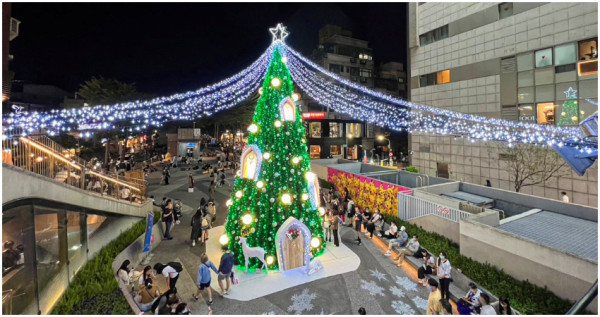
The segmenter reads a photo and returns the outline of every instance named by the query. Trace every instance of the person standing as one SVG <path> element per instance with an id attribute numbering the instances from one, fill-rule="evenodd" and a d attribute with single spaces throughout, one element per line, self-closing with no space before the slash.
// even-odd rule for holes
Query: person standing
<path id="1" fill-rule="evenodd" d="M 334 239 L 334 245 L 337 247 L 339 247 L 339 241 L 338 230 L 339 222 L 338 211 L 334 211 L 333 214 L 331 222 L 331 228 Z"/>
<path id="2" fill-rule="evenodd" d="M 209 201 L 207 207 L 206 206 L 207 212 L 207 216 L 208 220 L 209 228 L 212 228 L 212 223 L 215 221 L 216 217 L 216 207 L 214 203 L 214 201 Z"/>
<path id="3" fill-rule="evenodd" d="M 562 201 L 567 203 L 571 202 L 570 201 L 569 197 L 568 197 L 566 192 L 562 191 L 564 192 L 561 192 L 562 196 Z"/>
<path id="4" fill-rule="evenodd" d="M 192 243 L 192 246 L 195 246 L 197 240 L 199 240 L 202 233 L 202 207 L 199 207 L 194 215 L 191 220 L 191 228 L 192 226 L 191 234 L 190 238 Z"/>
<path id="5" fill-rule="evenodd" d="M 211 269 L 218 274 L 218 270 L 217 269 L 204 252 L 200 258 L 202 263 L 199 265 L 197 277 L 197 286 L 198 288 L 195 294 L 193 294 L 193 299 L 198 300 L 201 292 L 206 288 L 208 295 L 208 300 L 207 305 L 210 307 L 212 303 L 212 291 L 210 286 L 211 280 L 211 276 L 210 271 Z"/>
<path id="6" fill-rule="evenodd" d="M 194 179 L 192 173 L 189 173 L 188 178 L 188 192 L 193 192 L 194 190 Z"/>
<path id="7" fill-rule="evenodd" d="M 212 179 L 209 187 L 209 200 L 213 200 L 214 199 L 215 189 L 215 181 L 213 180 Z"/>
<path id="8" fill-rule="evenodd" d="M 438 261 L 437 275 L 439 279 L 440 283 L 440 287 L 442 298 L 450 300 L 449 285 L 452 280 L 451 275 L 451 270 L 452 268 L 450 262 L 446 257 L 446 253 L 441 251 Z"/>
<path id="9" fill-rule="evenodd" d="M 230 252 L 227 245 L 223 245 L 222 248 L 223 254 L 221 258 L 219 267 L 218 272 L 218 283 L 221 290 L 221 294 L 225 295 L 229 294 L 229 290 L 231 282 L 231 278 L 233 274 L 233 268 L 234 262 L 233 253 Z M 224 279 L 226 283 L 226 288 L 223 287 L 223 283 Z"/>
<path id="10" fill-rule="evenodd" d="M 380 228 L 383 218 L 378 209 L 376 209 L 375 212 L 371 218 L 368 222 L 366 226 L 367 230 L 370 234 L 370 238 L 372 239 L 373 237 L 373 233 L 378 225 Z"/>
<path id="11" fill-rule="evenodd" d="M 438 282 L 433 279 L 429 279 L 428 282 L 429 297 L 427 303 L 427 308 L 426 315 L 438 315 L 442 314 L 442 308 L 440 300 L 442 299 L 440 292 L 438 289 Z"/>
<path id="12" fill-rule="evenodd" d="M 323 219 L 323 227 L 325 231 L 325 241 L 331 242 L 331 236 L 332 232 L 331 230 L 332 220 L 333 214 L 331 210 L 327 210 L 327 211 L 324 218 Z"/>
<path id="13" fill-rule="evenodd" d="M 361 245 L 362 241 L 361 243 L 360 235 L 362 226 L 363 216 L 363 215 L 358 207 L 355 207 L 354 222 L 355 229 L 357 234 L 357 237 L 356 242 L 357 240 L 357 245 Z"/>
<path id="14" fill-rule="evenodd" d="M 164 173 L 164 175 L 165 185 L 169 185 L 169 178 L 170 176 L 169 171 L 167 168 Z"/>
<path id="15" fill-rule="evenodd" d="M 162 218 L 165 223 L 165 234 L 164 239 L 167 240 L 171 240 L 173 239 L 170 233 L 174 218 L 173 213 L 173 207 L 169 198 L 166 202 L 166 206 L 163 210 Z"/>

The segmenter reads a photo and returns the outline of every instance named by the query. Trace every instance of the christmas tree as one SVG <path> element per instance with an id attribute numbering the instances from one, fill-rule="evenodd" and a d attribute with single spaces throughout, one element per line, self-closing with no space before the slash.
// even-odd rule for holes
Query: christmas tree
<path id="1" fill-rule="evenodd" d="M 247 146 L 242 153 L 240 170 L 236 179 L 231 198 L 227 203 L 229 207 L 228 217 L 225 227 L 230 249 L 235 255 L 236 263 L 244 265 L 243 249 L 238 242 L 241 236 L 247 237 L 248 247 L 262 247 L 266 252 L 265 258 L 271 269 L 277 269 L 276 233 L 280 226 L 290 217 L 298 219 L 308 227 L 312 235 L 311 250 L 313 257 L 321 254 L 325 249 L 321 215 L 324 209 L 318 207 L 318 182 L 315 174 L 311 173 L 304 128 L 302 124 L 300 114 L 294 102 L 298 95 L 294 93 L 292 79 L 286 64 L 286 58 L 282 57 L 281 46 L 275 47 L 260 93 L 252 123 L 248 128 L 249 134 Z M 252 258 L 249 265 L 250 268 L 263 266 L 256 258 Z"/>
<path id="2" fill-rule="evenodd" d="M 564 92 L 566 96 L 567 100 L 563 104 L 562 111 L 560 114 L 559 120 L 557 124 L 558 126 L 573 125 L 577 125 L 579 121 L 578 120 L 579 117 L 577 101 L 576 93 L 578 92 L 571 87 L 566 91 Z"/>

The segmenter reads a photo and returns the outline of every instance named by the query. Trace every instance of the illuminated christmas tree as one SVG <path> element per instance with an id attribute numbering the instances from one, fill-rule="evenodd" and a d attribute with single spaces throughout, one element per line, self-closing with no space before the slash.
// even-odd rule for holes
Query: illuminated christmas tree
<path id="1" fill-rule="evenodd" d="M 227 221 L 225 228 L 230 250 L 234 252 L 238 264 L 244 265 L 244 258 L 239 238 L 245 236 L 248 247 L 262 247 L 266 253 L 265 258 L 271 270 L 277 268 L 276 235 L 279 228 L 289 217 L 293 217 L 306 225 L 312 235 L 310 252 L 316 257 L 325 250 L 321 216 L 324 210 L 318 206 L 318 179 L 311 171 L 305 136 L 300 114 L 295 104 L 298 95 L 294 93 L 292 79 L 286 64 L 287 60 L 282 55 L 281 46 L 276 46 L 262 86 L 259 91 L 262 95 L 258 101 L 252 123 L 249 127 L 248 145 L 243 151 L 241 159 L 241 168 L 236 179 L 231 199 L 227 202 L 229 209 Z M 249 268 L 262 267 L 261 262 L 252 257 Z"/>
<path id="2" fill-rule="evenodd" d="M 576 125 L 580 122 L 578 121 L 579 117 L 577 101 L 577 95 L 576 97 L 577 90 L 575 90 L 570 86 L 569 89 L 564 92 L 566 96 L 567 100 L 563 104 L 562 111 L 559 118 L 557 125 L 560 126 L 572 125 Z"/>

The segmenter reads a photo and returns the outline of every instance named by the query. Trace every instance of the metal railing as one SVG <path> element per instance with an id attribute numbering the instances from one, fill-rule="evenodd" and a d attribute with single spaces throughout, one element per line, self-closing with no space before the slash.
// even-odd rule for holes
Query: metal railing
<path id="1" fill-rule="evenodd" d="M 400 192 L 398 195 L 398 217 L 405 221 L 430 215 L 435 215 L 458 223 L 461 219 L 469 217 L 472 214 L 470 213 L 453 208 L 445 206 L 420 198 L 416 197 Z"/>
<path id="2" fill-rule="evenodd" d="M 118 175 L 105 173 L 101 170 L 97 170 L 90 163 L 75 155 L 46 136 L 38 135 L 4 140 L 2 142 L 2 162 L 46 177 L 56 182 L 76 187 L 99 195 L 106 196 L 135 203 L 143 203 L 146 198 L 146 188 L 144 180 L 136 179 L 129 181 L 119 179 Z"/>
<path id="3" fill-rule="evenodd" d="M 598 293 L 598 279 L 594 284 L 584 295 L 580 300 L 579 299 L 565 315 L 577 315 L 586 314 L 586 309 L 593 300 L 597 297 Z"/>

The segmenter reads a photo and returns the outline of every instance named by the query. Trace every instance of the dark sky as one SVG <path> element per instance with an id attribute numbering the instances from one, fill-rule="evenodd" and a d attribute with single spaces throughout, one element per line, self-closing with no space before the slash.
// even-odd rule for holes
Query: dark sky
<path id="1" fill-rule="evenodd" d="M 282 21 L 291 33 L 286 42 L 306 55 L 318 46 L 318 29 L 325 24 L 336 24 L 353 31 L 355 37 L 369 41 L 377 62 L 406 61 L 406 3 L 337 4 L 295 3 L 284 4 L 266 3 L 257 4 L 245 3 L 139 3 L 55 4 L 13 3 L 12 16 L 21 21 L 19 37 L 12 41 L 10 49 L 14 59 L 10 67 L 16 72 L 16 78 L 44 84 L 54 84 L 68 91 L 75 91 L 83 81 L 96 75 L 136 83 L 139 91 L 157 95 L 163 95 L 195 89 L 233 75 L 253 62 L 270 44 L 272 38 L 267 29 Z"/>

